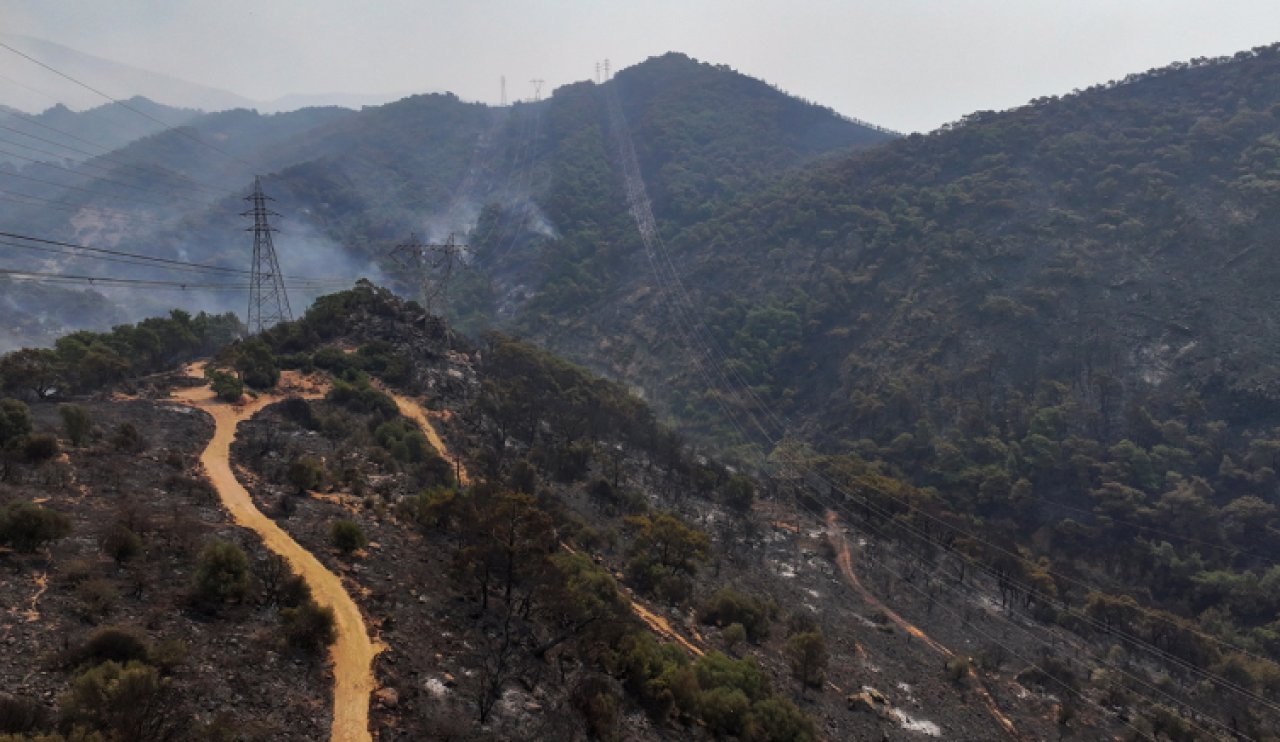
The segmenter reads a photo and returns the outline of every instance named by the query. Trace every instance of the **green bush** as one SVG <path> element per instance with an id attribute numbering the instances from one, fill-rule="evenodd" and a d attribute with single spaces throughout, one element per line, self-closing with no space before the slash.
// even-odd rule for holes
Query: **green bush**
<path id="1" fill-rule="evenodd" d="M 18 439 L 21 447 L 21 457 L 26 463 L 36 464 L 48 461 L 58 456 L 60 449 L 56 436 L 43 433 L 33 433 Z"/>
<path id="2" fill-rule="evenodd" d="M 221 603 L 230 600 L 240 600 L 246 595 L 249 585 L 249 565 L 247 557 L 240 547 L 230 542 L 215 540 L 202 549 L 198 556 L 194 580 L 195 593 L 198 599 L 211 603 Z"/>
<path id="3" fill-rule="evenodd" d="M 727 687 L 716 687 L 702 694 L 700 701 L 700 713 L 708 728 L 713 734 L 724 736 L 740 734 L 750 703 L 745 694 L 739 689 Z"/>
<path id="4" fill-rule="evenodd" d="M 771 607 L 765 602 L 726 586 L 717 591 L 707 602 L 700 612 L 701 621 L 706 624 L 724 626 L 732 624 L 740 624 L 752 642 L 758 642 L 767 637 L 771 621 Z"/>
<path id="5" fill-rule="evenodd" d="M 142 553 L 143 544 L 141 538 L 123 524 L 117 523 L 104 536 L 101 544 L 103 552 L 112 557 L 118 564 L 122 564 Z"/>
<path id="6" fill-rule="evenodd" d="M 342 519 L 332 523 L 330 530 L 330 538 L 332 545 L 345 555 L 349 555 L 367 545 L 368 539 L 359 525 L 352 520 Z"/>
<path id="7" fill-rule="evenodd" d="M 239 401 L 244 392 L 244 383 L 232 373 L 207 366 L 205 376 L 209 380 L 211 388 L 220 400 L 232 403 Z"/>
<path id="8" fill-rule="evenodd" d="M 70 691 L 61 698 L 60 707 L 63 725 L 70 727 L 81 725 L 106 731 L 110 739 L 147 741 L 177 738 L 181 736 L 172 716 L 174 707 L 165 701 L 169 681 L 161 677 L 157 668 L 138 662 L 120 663 L 108 661 L 86 671 L 72 681 Z"/>
<path id="9" fill-rule="evenodd" d="M 754 703 L 745 723 L 744 739 L 750 742 L 813 742 L 816 738 L 816 730 L 813 722 L 788 699 L 774 697 Z"/>
<path id="10" fill-rule="evenodd" d="M 289 646 L 309 653 L 315 653 L 331 644 L 336 636 L 334 611 L 330 608 L 320 606 L 312 600 L 307 600 L 299 606 L 281 609 L 280 616 L 285 640 Z"/>
<path id="11" fill-rule="evenodd" d="M 123 664 L 133 661 L 146 661 L 149 655 L 147 641 L 137 630 L 128 627 L 110 626 L 97 629 L 75 654 L 73 664 L 89 666 L 96 666 L 104 662 L 111 661 Z"/>
<path id="12" fill-rule="evenodd" d="M 59 413 L 63 422 L 63 427 L 69 441 L 75 446 L 80 446 L 87 441 L 92 427 L 92 422 L 88 412 L 83 406 L 72 404 L 64 404 L 59 406 Z"/>
<path id="13" fill-rule="evenodd" d="M 7 543 L 19 552 L 32 553 L 44 544 L 67 536 L 71 530 L 70 522 L 65 515 L 40 505 L 27 502 L 17 502 L 0 509 L 0 543 Z"/>
<path id="14" fill-rule="evenodd" d="M 324 467 L 317 458 L 305 454 L 293 460 L 288 467 L 287 474 L 288 481 L 300 495 L 304 495 L 310 490 L 318 488 L 324 482 Z"/>

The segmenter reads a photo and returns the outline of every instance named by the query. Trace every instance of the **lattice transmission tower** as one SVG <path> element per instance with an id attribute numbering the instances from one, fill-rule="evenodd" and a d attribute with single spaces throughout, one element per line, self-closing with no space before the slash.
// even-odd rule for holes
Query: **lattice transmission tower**
<path id="1" fill-rule="evenodd" d="M 457 243 L 455 234 L 450 233 L 446 241 L 440 244 L 425 244 L 420 242 L 416 234 L 411 234 L 409 242 L 397 245 L 389 252 L 389 257 L 403 268 L 417 273 L 422 281 L 422 294 L 428 314 L 444 315 L 448 313 L 448 299 L 450 283 L 456 266 L 468 267 L 464 257 L 469 246 Z"/>
<path id="2" fill-rule="evenodd" d="M 247 325 L 250 332 L 256 334 L 280 322 L 292 320 L 292 315 L 272 239 L 272 232 L 276 230 L 269 225 L 268 216 L 280 216 L 267 208 L 266 201 L 273 200 L 263 194 L 259 178 L 255 177 L 253 194 L 244 200 L 252 202 L 252 208 L 241 215 L 253 217 L 254 225 L 245 231 L 253 231 L 254 237 Z"/>

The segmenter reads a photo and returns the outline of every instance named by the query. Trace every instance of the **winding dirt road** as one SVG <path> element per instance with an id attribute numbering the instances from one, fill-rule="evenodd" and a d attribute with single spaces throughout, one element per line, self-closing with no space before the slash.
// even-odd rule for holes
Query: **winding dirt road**
<path id="1" fill-rule="evenodd" d="M 459 485 L 463 487 L 469 486 L 471 480 L 464 464 L 445 444 L 435 427 L 431 422 L 431 414 L 417 402 L 410 398 L 379 385 L 380 389 L 391 397 L 396 403 L 401 415 L 415 422 L 433 447 L 454 469 Z M 443 417 L 446 413 L 436 413 L 437 416 Z"/>
<path id="2" fill-rule="evenodd" d="M 174 392 L 175 400 L 204 411 L 214 419 L 216 431 L 200 458 L 206 475 L 217 490 L 222 503 L 237 524 L 252 530 L 260 536 L 268 549 L 284 558 L 306 581 L 316 602 L 334 610 L 337 637 L 330 650 L 334 677 L 333 717 L 330 740 L 339 742 L 372 740 L 369 730 L 369 702 L 376 685 L 371 665 L 382 646 L 369 638 L 360 610 L 344 588 L 340 579 L 255 506 L 248 492 L 235 477 L 230 462 L 230 450 L 238 424 L 269 404 L 290 395 L 316 399 L 325 393 L 322 385 L 306 384 L 292 374 L 280 381 L 285 394 L 263 395 L 246 404 L 231 404 L 220 401 L 208 387 L 181 389 Z M 197 377 L 203 377 L 203 363 L 188 366 L 187 374 Z"/>
<path id="3" fill-rule="evenodd" d="M 885 605 L 865 587 L 853 569 L 851 549 L 841 529 L 837 514 L 833 511 L 826 511 L 827 536 L 836 554 L 836 562 L 845 579 L 868 605 L 879 611 L 906 633 L 918 639 L 935 652 L 949 659 L 955 656 L 954 652 L 928 635 L 922 630 Z M 983 682 L 970 665 L 968 674 L 975 690 L 990 714 L 1013 739 L 1022 739 L 1011 719 L 1000 710 Z"/>

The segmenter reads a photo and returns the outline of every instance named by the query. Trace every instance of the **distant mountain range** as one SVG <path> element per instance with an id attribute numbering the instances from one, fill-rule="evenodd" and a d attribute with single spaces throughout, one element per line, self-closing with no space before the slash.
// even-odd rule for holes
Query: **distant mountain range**
<path id="1" fill-rule="evenodd" d="M 341 106 L 355 109 L 367 105 L 378 105 L 404 96 L 400 94 L 326 93 L 291 94 L 267 101 L 254 100 L 229 91 L 180 79 L 172 76 L 124 64 L 41 39 L 0 33 L 0 40 L 24 52 L 71 77 L 78 79 L 118 99 L 141 96 L 167 106 L 213 112 L 238 108 L 255 109 L 264 113 L 274 113 L 312 106 Z M 30 64 L 29 73 L 20 79 L 0 80 L 0 104 L 29 113 L 37 113 L 59 104 L 78 110 L 100 106 L 106 101 L 99 95 L 61 79 L 33 64 L 19 60 L 13 62 L 15 70 L 24 64 Z M 28 80 L 49 82 L 24 84 Z"/>
<path id="2" fill-rule="evenodd" d="M 663 206 L 697 198 L 690 215 L 713 213 L 753 185 L 833 151 L 887 142 L 893 135 L 841 118 L 830 110 L 794 99 L 759 81 L 679 55 L 668 55 L 637 66 L 603 86 L 585 83 L 563 87 L 547 100 L 499 108 L 464 102 L 451 95 L 416 96 L 357 112 L 330 106 L 271 115 L 239 110 L 193 116 L 183 129 L 159 131 L 69 170 L 30 162 L 14 172 L 30 202 L 0 201 L 0 217 L 13 231 L 73 242 L 126 247 L 151 254 L 241 265 L 244 248 L 242 199 L 254 175 L 260 174 L 284 218 L 279 239 L 284 270 L 297 274 L 374 274 L 412 291 L 419 281 L 385 258 L 390 248 L 414 232 L 434 240 L 474 231 L 475 256 L 495 280 L 492 308 L 475 301 L 458 306 L 479 322 L 491 310 L 512 318 L 529 299 L 558 291 L 561 240 L 547 240 L 561 230 L 575 245 L 583 239 L 577 220 L 611 219 L 609 230 L 629 234 L 624 198 L 613 172 L 612 144 L 606 127 L 603 91 L 613 87 L 636 125 L 636 144 L 646 163 L 662 169 L 652 192 Z M 89 117 L 118 113 L 112 109 L 78 114 L 89 127 Z M 158 309 L 135 295 L 135 312 Z"/>

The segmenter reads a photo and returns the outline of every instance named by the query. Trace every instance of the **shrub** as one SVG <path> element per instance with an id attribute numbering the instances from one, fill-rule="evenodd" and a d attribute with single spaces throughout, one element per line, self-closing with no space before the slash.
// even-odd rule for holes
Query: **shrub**
<path id="1" fill-rule="evenodd" d="M 64 404 L 59 406 L 59 411 L 68 440 L 75 446 L 80 446 L 88 439 L 92 426 L 91 419 L 87 410 L 83 406 L 72 404 Z"/>
<path id="2" fill-rule="evenodd" d="M 169 637 L 162 640 L 148 648 L 146 662 L 159 668 L 163 673 L 168 674 L 176 667 L 185 662 L 188 652 L 187 642 L 175 637 Z"/>
<path id="3" fill-rule="evenodd" d="M 28 735 L 32 733 L 49 729 L 53 723 L 53 716 L 47 708 L 37 701 L 0 694 L 0 734 Z"/>
<path id="4" fill-rule="evenodd" d="M 755 496 L 754 487 L 750 479 L 740 474 L 734 474 L 729 477 L 720 489 L 719 500 L 736 513 L 743 514 L 750 512 Z"/>
<path id="5" fill-rule="evenodd" d="M 75 653 L 73 664 L 95 666 L 107 661 L 112 661 L 123 664 L 133 661 L 145 661 L 148 657 L 148 649 L 146 639 L 134 629 L 124 627 L 113 626 L 101 628 L 94 632 L 79 651 Z"/>
<path id="6" fill-rule="evenodd" d="M 281 415 L 286 419 L 310 430 L 314 430 L 318 427 L 314 412 L 309 401 L 302 398 L 290 398 L 279 403 L 278 408 Z"/>
<path id="7" fill-rule="evenodd" d="M 740 624 L 752 642 L 757 642 L 768 636 L 771 607 L 762 601 L 740 592 L 730 587 L 723 587 L 710 598 L 700 613 L 703 623 L 717 625 Z"/>
<path id="8" fill-rule="evenodd" d="M 129 453 L 140 453 L 146 450 L 149 445 L 145 438 L 132 422 L 124 422 L 116 428 L 111 437 L 111 444 L 118 451 Z"/>
<path id="9" fill-rule="evenodd" d="M 0 543 L 9 543 L 16 551 L 31 553 L 46 543 L 65 537 L 71 530 L 70 522 L 63 514 L 42 506 L 27 502 L 16 502 L 0 510 Z"/>
<path id="10" fill-rule="evenodd" d="M 609 681 L 599 677 L 588 677 L 575 688 L 572 698 L 573 705 L 582 714 L 589 739 L 611 742 L 619 738 L 617 727 L 620 714 L 620 700 Z"/>
<path id="11" fill-rule="evenodd" d="M 320 606 L 312 600 L 308 600 L 295 608 L 281 608 L 280 615 L 284 636 L 288 646 L 310 653 L 315 653 L 332 643 L 336 637 L 334 612 L 331 608 Z"/>
<path id="12" fill-rule="evenodd" d="M 741 623 L 732 623 L 723 631 L 723 639 L 727 648 L 731 649 L 746 639 L 747 633 L 744 627 Z"/>
<path id="13" fill-rule="evenodd" d="M 197 598 L 212 603 L 220 603 L 229 600 L 241 600 L 249 588 L 249 563 L 244 551 L 235 544 L 215 539 L 198 554 L 194 583 Z"/>
<path id="14" fill-rule="evenodd" d="M 140 537 L 124 525 L 118 523 L 111 528 L 103 538 L 101 545 L 104 553 L 112 557 L 117 564 L 121 564 L 141 554 L 143 545 Z"/>
<path id="15" fill-rule="evenodd" d="M 112 612 L 119 600 L 119 593 L 114 583 L 104 578 L 94 578 L 81 583 L 76 590 L 76 594 L 79 600 L 78 610 L 85 619 L 95 622 L 100 618 L 104 618 Z"/>
<path id="16" fill-rule="evenodd" d="M 308 491 L 319 487 L 324 479 L 324 470 L 319 460 L 311 456 L 303 456 L 296 458 L 291 462 L 287 471 L 287 477 L 290 484 L 296 489 L 299 494 L 304 494 Z"/>
<path id="17" fill-rule="evenodd" d="M 350 520 L 342 519 L 333 522 L 330 531 L 330 537 L 332 545 L 345 555 L 349 555 L 367 545 L 368 540 L 365 534 L 358 524 Z"/>
<path id="18" fill-rule="evenodd" d="M 954 683 L 958 683 L 969 673 L 970 665 L 968 658 L 961 655 L 955 655 L 948 660 L 945 665 L 945 673 L 948 679 Z"/>
<path id="19" fill-rule="evenodd" d="M 30 434 L 19 439 L 21 447 L 21 457 L 26 463 L 37 464 L 53 459 L 61 452 L 57 439 L 53 434 Z"/>
<path id="20" fill-rule="evenodd" d="M 816 738 L 816 732 L 813 722 L 791 702 L 786 699 L 774 697 L 757 702 L 753 705 L 746 721 L 743 737 L 750 742 L 813 742 Z"/>
<path id="21" fill-rule="evenodd" d="M 709 730 L 720 736 L 735 735 L 740 733 L 750 702 L 744 693 L 739 689 L 727 687 L 716 687 L 702 694 L 699 705 L 701 715 Z"/>
<path id="22" fill-rule="evenodd" d="M 139 662 L 121 663 L 109 661 L 87 670 L 72 682 L 70 690 L 61 700 L 62 719 L 66 726 L 82 725 L 107 731 L 111 739 L 126 739 L 141 742 L 177 738 L 181 736 L 171 716 L 174 712 L 172 704 L 165 702 L 169 682 L 161 677 L 157 669 Z"/>

